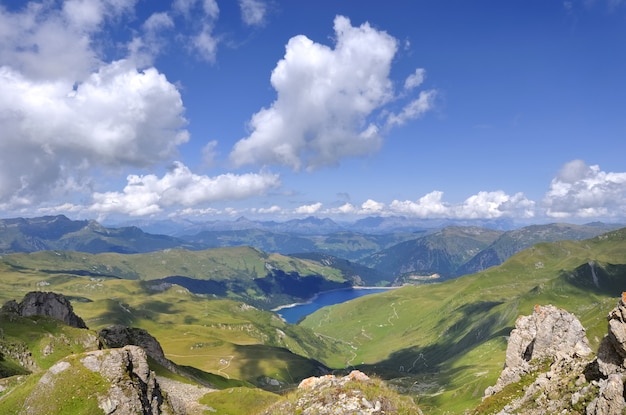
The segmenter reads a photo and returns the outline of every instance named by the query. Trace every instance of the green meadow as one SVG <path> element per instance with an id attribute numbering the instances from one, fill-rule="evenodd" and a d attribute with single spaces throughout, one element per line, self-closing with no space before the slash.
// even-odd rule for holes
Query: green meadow
<path id="1" fill-rule="evenodd" d="M 227 248 L 205 251 L 169 251 L 137 255 L 105 254 L 93 255 L 61 251 L 8 255 L 0 259 L 0 301 L 19 300 L 30 290 L 58 291 L 71 298 L 75 311 L 93 331 L 115 323 L 146 329 L 159 340 L 167 357 L 181 367 L 224 390 L 211 398 L 217 407 L 232 408 L 250 401 L 268 402 L 279 395 L 265 395 L 260 389 L 280 393 L 291 391 L 302 378 L 332 370 L 358 369 L 380 378 L 418 403 L 426 414 L 459 414 L 480 404 L 484 389 L 495 382 L 503 366 L 507 337 L 518 316 L 532 313 L 535 304 L 552 304 L 576 314 L 586 328 L 591 345 L 595 348 L 606 332 L 606 316 L 626 286 L 626 228 L 583 241 L 567 241 L 538 244 L 513 256 L 501 266 L 441 283 L 402 287 L 319 310 L 297 325 L 286 324 L 275 314 L 242 302 L 210 295 L 199 295 L 177 285 L 165 285 L 153 283 L 165 275 L 203 276 L 210 269 L 212 278 L 243 280 L 269 266 L 297 272 L 324 275 L 330 280 L 342 281 L 341 273 L 318 262 L 262 253 L 250 248 Z M 65 355 L 81 352 L 80 342 L 54 348 L 54 353 L 43 357 L 40 351 L 56 337 L 75 338 L 81 331 L 42 319 L 39 325 L 28 319 L 19 323 L 2 320 L 3 338 L 25 344 L 43 370 Z M 27 373 L 8 357 L 0 365 L 5 376 Z M 165 372 L 153 362 L 154 370 Z M 237 402 L 231 402 L 228 397 L 239 397 Z M 32 387 L 30 378 L 23 387 Z M 248 388 L 261 388 L 254 393 Z"/>
<path id="2" fill-rule="evenodd" d="M 445 283 L 406 287 L 388 292 L 364 297 L 342 304 L 325 308 L 305 318 L 301 325 L 349 346 L 348 352 L 328 363 L 334 366 L 353 366 L 385 378 L 407 393 L 413 395 L 427 413 L 459 413 L 480 403 L 485 388 L 494 384 L 502 368 L 507 337 L 519 315 L 531 314 L 535 304 L 551 304 L 574 313 L 586 327 L 591 346 L 596 347 L 607 330 L 606 315 L 616 304 L 622 290 L 626 290 L 626 238 L 625 229 L 580 242 L 567 241 L 539 244 L 514 256 L 502 265 L 477 274 L 465 276 Z"/>

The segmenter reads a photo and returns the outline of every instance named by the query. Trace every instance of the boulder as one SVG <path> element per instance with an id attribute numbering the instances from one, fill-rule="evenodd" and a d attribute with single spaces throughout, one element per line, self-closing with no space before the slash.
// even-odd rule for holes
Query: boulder
<path id="1" fill-rule="evenodd" d="M 355 370 L 349 374 L 341 377 L 332 375 L 308 378 L 301 381 L 296 392 L 297 397 L 277 403 L 264 412 L 263 415 L 280 414 L 325 415 L 382 414 L 422 414 L 421 410 L 410 400 L 401 398 L 396 392 L 389 389 L 379 380 L 371 379 L 362 372 Z"/>

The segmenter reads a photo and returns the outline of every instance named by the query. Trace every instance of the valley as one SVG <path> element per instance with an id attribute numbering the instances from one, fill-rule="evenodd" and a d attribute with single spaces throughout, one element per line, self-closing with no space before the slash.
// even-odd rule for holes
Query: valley
<path id="1" fill-rule="evenodd" d="M 145 329 L 160 342 L 166 357 L 179 366 L 194 369 L 218 389 L 245 388 L 273 393 L 275 401 L 305 378 L 330 373 L 346 373 L 355 368 L 379 378 L 404 395 L 411 397 L 426 414 L 462 413 L 479 405 L 485 389 L 495 383 L 503 364 L 507 338 L 518 316 L 531 313 L 535 304 L 552 304 L 576 315 L 586 329 L 591 348 L 596 351 L 606 331 L 606 317 L 626 285 L 626 229 L 606 230 L 610 226 L 553 224 L 507 231 L 460 227 L 425 230 L 415 239 L 402 241 L 356 260 L 335 256 L 341 251 L 288 254 L 267 252 L 256 247 L 234 246 L 203 249 L 167 248 L 135 253 L 103 252 L 52 249 L 24 252 L 4 252 L 0 258 L 0 302 L 19 300 L 29 291 L 51 291 L 64 294 L 91 330 L 101 330 L 113 324 Z M 287 324 L 271 311 L 276 306 L 306 301 L 317 293 L 340 288 L 374 285 L 397 288 L 320 309 L 297 324 Z M 39 220 L 46 232 L 35 232 L 30 224 L 28 238 L 5 222 L 0 230 L 15 240 L 43 241 L 28 245 L 45 247 L 94 227 L 94 223 L 78 224 L 54 217 Z M 0 363 L 4 374 L 19 376 L 29 372 L 5 353 Z M 98 230 L 107 237 L 132 234 L 139 241 L 155 239 L 140 232 Z M 408 284 L 411 275 L 441 274 L 435 283 Z M 458 275 L 464 267 L 472 270 L 478 263 L 485 268 L 468 275 Z M 130 247 L 136 242 L 130 239 L 113 243 Z M 7 333 L 5 320 L 0 320 L 0 327 Z M 22 334 L 14 332 L 12 339 L 18 341 Z M 48 358 L 42 368 L 54 363 Z M 4 395 L 0 390 L 0 408 Z"/>

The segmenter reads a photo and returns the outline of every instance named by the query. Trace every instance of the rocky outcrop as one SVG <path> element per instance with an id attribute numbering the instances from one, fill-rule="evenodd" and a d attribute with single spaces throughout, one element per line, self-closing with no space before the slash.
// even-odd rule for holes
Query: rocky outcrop
<path id="1" fill-rule="evenodd" d="M 408 414 L 422 414 L 418 407 L 411 402 L 401 399 L 398 394 L 396 399 L 392 398 L 395 393 L 389 390 L 374 395 L 366 393 L 360 386 L 367 385 L 370 390 L 383 390 L 387 388 L 379 382 L 371 379 L 366 375 L 358 370 L 354 370 L 347 376 L 339 377 L 328 375 L 304 379 L 299 385 L 296 399 L 276 404 L 263 414 L 293 414 L 312 415 L 391 414 L 399 413 Z"/>
<path id="2" fill-rule="evenodd" d="M 144 329 L 127 327 L 122 325 L 112 325 L 101 330 L 98 334 L 100 341 L 105 347 L 112 348 L 120 348 L 129 345 L 138 346 L 145 350 L 146 354 L 162 366 L 172 372 L 188 378 L 196 382 L 209 390 L 213 390 L 213 385 L 204 379 L 189 372 L 182 369 L 174 363 L 165 357 L 164 351 L 157 339 Z"/>
<path id="3" fill-rule="evenodd" d="M 105 347 L 112 348 L 119 348 L 130 345 L 139 346 L 146 352 L 146 354 L 165 367 L 171 370 L 174 366 L 172 362 L 167 359 L 160 344 L 156 338 L 149 334 L 146 330 L 138 328 L 132 328 L 121 325 L 112 325 L 101 330 L 98 334 L 98 336 Z"/>
<path id="4" fill-rule="evenodd" d="M 511 332 L 507 346 L 505 366 L 495 386 L 488 388 L 485 393 L 486 396 L 492 395 L 502 390 L 506 385 L 519 381 L 523 375 L 535 369 L 535 363 L 545 359 L 559 359 L 588 356 L 591 352 L 584 327 L 574 315 L 551 305 L 541 306 L 536 305 L 532 316 L 521 316 L 517 319 L 515 329 Z"/>
<path id="5" fill-rule="evenodd" d="M 516 328 L 512 331 L 507 348 L 505 366 L 495 386 L 487 388 L 483 404 L 499 393 L 508 385 L 523 380 L 523 394 L 509 402 L 497 413 L 501 415 L 519 414 L 536 415 L 548 413 L 573 413 L 591 415 L 608 415 L 626 413 L 626 402 L 624 397 L 626 374 L 626 292 L 617 305 L 608 315 L 608 333 L 601 342 L 596 357 L 592 359 L 591 352 L 581 324 L 573 315 L 551 306 L 542 307 L 536 306 L 532 316 L 518 318 Z M 475 413 L 482 413 L 479 407 Z"/>
<path id="6" fill-rule="evenodd" d="M 89 353 L 79 361 L 90 371 L 99 373 L 103 377 L 108 380 L 111 384 L 106 394 L 98 397 L 98 404 L 105 414 L 173 414 L 171 407 L 165 402 L 154 373 L 149 370 L 145 351 L 137 346 L 127 346 L 120 349 L 103 350 Z"/>
<path id="7" fill-rule="evenodd" d="M 25 415 L 38 415 L 50 413 L 64 413 L 75 410 L 76 405 L 80 405 L 82 413 L 123 414 L 159 415 L 175 415 L 174 411 L 162 392 L 154 373 L 150 371 L 145 353 L 140 347 L 128 346 L 123 348 L 94 351 L 68 357 L 59 361 L 43 374 L 37 385 L 26 398 L 19 413 Z"/>
<path id="8" fill-rule="evenodd" d="M 50 292 L 43 292 L 35 291 L 27 293 L 22 301 L 18 303 L 14 300 L 10 300 L 2 306 L 2 311 L 17 314 L 24 317 L 36 315 L 47 316 L 57 319 L 72 327 L 83 328 L 87 328 L 86 324 L 81 318 L 74 313 L 73 308 L 69 300 L 61 294 Z"/>

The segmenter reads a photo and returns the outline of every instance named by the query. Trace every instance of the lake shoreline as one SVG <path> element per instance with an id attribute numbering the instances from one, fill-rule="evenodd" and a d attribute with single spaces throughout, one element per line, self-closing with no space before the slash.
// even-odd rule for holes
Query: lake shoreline
<path id="1" fill-rule="evenodd" d="M 401 287 L 388 287 L 366 286 L 354 286 L 356 287 L 333 289 L 335 290 L 322 291 L 316 294 L 308 300 L 304 302 L 294 303 L 279 306 L 269 310 L 273 312 L 279 311 L 286 308 L 290 308 L 302 305 L 310 304 L 313 302 L 322 294 L 330 293 L 339 291 L 350 290 L 391 290 L 396 289 Z"/>

